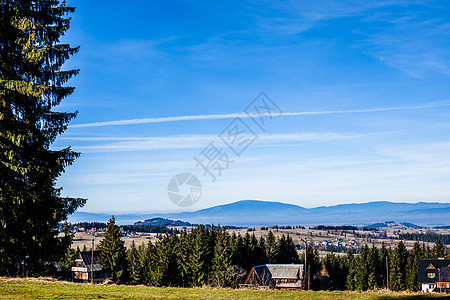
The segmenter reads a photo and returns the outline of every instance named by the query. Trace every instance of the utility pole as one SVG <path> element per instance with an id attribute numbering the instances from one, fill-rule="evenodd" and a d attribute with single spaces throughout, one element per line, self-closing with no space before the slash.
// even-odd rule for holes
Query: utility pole
<path id="1" fill-rule="evenodd" d="M 308 290 L 309 290 L 309 278 L 307 264 L 307 241 L 305 239 L 301 239 L 305 244 L 305 260 L 304 277 L 304 281 L 305 289 Z"/>
<path id="2" fill-rule="evenodd" d="M 94 276 L 93 268 L 94 252 L 94 231 L 92 231 L 92 240 L 91 257 L 91 284 L 95 283 L 94 282 L 94 281 L 93 274 Z"/>
<path id="3" fill-rule="evenodd" d="M 389 271 L 388 260 L 388 256 L 386 256 L 386 276 L 387 286 L 387 290 L 389 290 Z"/>
<path id="4" fill-rule="evenodd" d="M 438 268 L 438 272 L 439 282 L 438 281 L 439 289 L 440 294 L 442 291 L 441 292 L 442 285 L 440 273 L 440 268 Z"/>

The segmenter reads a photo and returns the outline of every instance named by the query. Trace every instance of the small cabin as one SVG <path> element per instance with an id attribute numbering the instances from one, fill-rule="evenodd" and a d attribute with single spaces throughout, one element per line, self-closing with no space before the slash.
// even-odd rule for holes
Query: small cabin
<path id="1" fill-rule="evenodd" d="M 85 252 L 80 252 L 78 258 L 76 258 L 73 267 L 71 268 L 72 274 L 72 280 L 79 282 L 90 282 L 93 274 L 94 282 L 99 282 L 105 280 L 107 276 L 106 272 L 103 271 L 102 266 L 99 261 L 99 257 L 100 255 L 99 251 L 83 251 Z"/>
<path id="2" fill-rule="evenodd" d="M 419 264 L 417 282 L 422 285 L 422 292 L 441 292 L 450 293 L 450 260 L 440 259 L 423 259 L 419 261 Z"/>
<path id="3" fill-rule="evenodd" d="M 244 286 L 265 287 L 275 288 L 280 289 L 300 289 L 302 286 L 304 264 L 267 264 L 265 265 L 257 266 L 253 267 L 248 276 L 245 282 Z"/>

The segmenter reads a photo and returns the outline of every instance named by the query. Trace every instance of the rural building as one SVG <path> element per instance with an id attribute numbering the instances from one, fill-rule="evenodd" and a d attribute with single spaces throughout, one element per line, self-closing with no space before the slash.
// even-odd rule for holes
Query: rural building
<path id="1" fill-rule="evenodd" d="M 422 292 L 450 292 L 450 260 L 438 259 L 423 259 L 419 261 L 418 276 L 417 282 L 422 284 Z"/>
<path id="2" fill-rule="evenodd" d="M 270 287 L 280 289 L 298 289 L 302 287 L 304 264 L 267 264 L 265 265 L 257 266 L 253 267 L 248 276 L 245 282 L 244 286 L 265 287 Z"/>
<path id="3" fill-rule="evenodd" d="M 93 263 L 92 260 L 92 251 L 79 252 L 79 257 L 75 261 L 73 267 L 71 268 L 73 281 L 91 281 L 91 274 L 93 269 L 93 278 L 95 282 L 102 281 L 107 278 L 107 274 L 102 270 L 102 266 L 99 262 L 99 251 L 93 251 Z"/>

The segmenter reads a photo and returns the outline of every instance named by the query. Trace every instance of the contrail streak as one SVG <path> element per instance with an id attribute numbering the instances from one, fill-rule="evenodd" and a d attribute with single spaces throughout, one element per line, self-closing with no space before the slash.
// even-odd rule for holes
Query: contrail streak
<path id="1" fill-rule="evenodd" d="M 94 127 L 109 126 L 130 125 L 141 124 L 161 123 L 168 122 L 188 121 L 199 120 L 212 120 L 240 118 L 258 117 L 263 116 L 269 116 L 266 114 L 250 114 L 250 115 L 243 113 L 231 113 L 229 114 L 192 115 L 168 117 L 148 118 L 144 118 L 121 120 L 98 122 L 71 125 L 68 127 L 73 128 Z M 450 106 L 450 101 L 443 101 L 443 102 L 424 104 L 426 105 L 412 106 L 403 106 L 367 109 L 345 110 L 314 111 L 298 112 L 285 112 L 280 116 L 291 116 L 314 115 L 340 114 L 364 113 L 403 110 L 410 110 L 432 108 L 439 107 Z"/>

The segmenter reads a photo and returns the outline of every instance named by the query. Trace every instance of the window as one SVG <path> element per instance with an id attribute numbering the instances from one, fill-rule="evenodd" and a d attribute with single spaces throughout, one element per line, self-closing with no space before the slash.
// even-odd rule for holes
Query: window
<path id="1" fill-rule="evenodd" d="M 427 273 L 427 276 L 430 278 L 435 278 L 435 273 Z"/>

